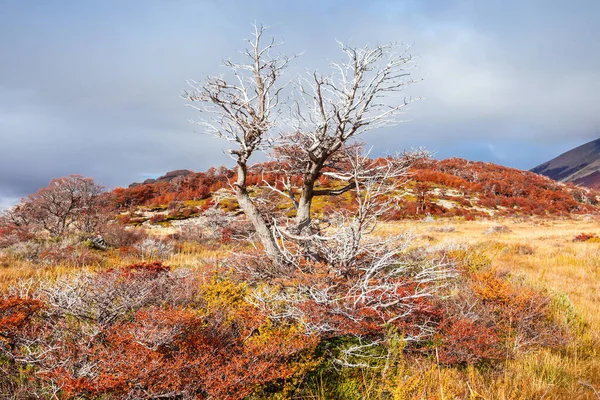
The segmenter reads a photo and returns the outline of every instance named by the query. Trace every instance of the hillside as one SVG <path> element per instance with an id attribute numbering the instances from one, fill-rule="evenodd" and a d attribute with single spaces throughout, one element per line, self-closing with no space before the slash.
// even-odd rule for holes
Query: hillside
<path id="1" fill-rule="evenodd" d="M 0 399 L 48 398 L 48 386 L 62 398 L 162 398 L 271 399 L 275 398 L 354 399 L 472 398 L 475 392 L 481 398 L 574 398 L 591 399 L 600 384 L 600 338 L 598 260 L 599 245 L 597 192 L 531 173 L 492 164 L 454 159 L 421 161 L 402 182 L 385 181 L 391 189 L 364 208 L 367 188 L 314 199 L 315 234 L 304 238 L 281 229 L 277 239 L 286 261 L 271 262 L 229 190 L 235 171 L 223 167 L 202 172 L 174 171 L 154 180 L 105 193 L 92 179 L 75 175 L 56 179 L 0 217 L 0 351 Z M 276 189 L 279 181 L 274 163 L 253 166 L 247 186 L 260 211 L 272 218 L 274 230 L 289 221 L 296 211 L 281 195 L 267 188 L 263 180 Z M 318 185 L 321 192 L 337 192 L 340 184 L 322 177 Z M 42 210 L 67 204 L 69 213 L 60 220 Z"/>
<path id="2" fill-rule="evenodd" d="M 555 158 L 532 169 L 531 171 L 539 174 L 547 176 L 555 180 L 563 182 L 571 182 L 575 184 L 597 189 L 600 188 L 600 138 L 575 148 L 562 154 Z"/>
<path id="3" fill-rule="evenodd" d="M 482 162 L 474 162 L 457 158 L 443 160 L 430 160 L 414 167 L 402 191 L 397 193 L 398 207 L 386 217 L 393 220 L 419 218 L 427 214 L 450 217 L 479 218 L 520 215 L 557 216 L 573 213 L 583 214 L 596 212 L 599 193 L 590 189 L 580 188 L 570 184 L 564 184 L 534 173 Z M 183 219 L 200 213 L 212 204 L 213 194 L 229 186 L 229 181 L 236 176 L 234 170 L 222 167 L 202 172 L 180 174 L 171 179 L 161 179 L 114 190 L 111 194 L 114 207 L 122 212 L 129 211 L 129 217 L 135 223 L 144 223 L 153 216 L 136 213 L 135 209 L 144 209 L 164 214 L 164 218 L 155 215 L 154 222 L 162 223 L 171 219 Z M 276 184 L 278 175 L 263 172 L 269 169 L 267 165 L 263 164 L 254 167 L 248 181 L 256 185 L 255 194 L 269 196 L 271 201 L 278 202 L 281 210 L 293 214 L 293 207 L 282 198 L 259 186 L 263 178 L 271 184 Z M 349 197 L 324 197 L 315 205 L 318 213 L 327 214 L 331 204 L 343 205 L 351 201 Z M 230 211 L 237 210 L 235 199 L 220 200 L 221 207 Z M 323 178 L 320 183 L 321 187 L 330 187 L 331 183 Z M 166 176 L 174 176 L 168 172 Z"/>

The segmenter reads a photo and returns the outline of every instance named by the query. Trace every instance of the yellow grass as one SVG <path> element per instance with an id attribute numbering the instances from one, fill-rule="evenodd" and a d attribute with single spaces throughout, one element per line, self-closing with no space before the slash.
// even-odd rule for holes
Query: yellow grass
<path id="1" fill-rule="evenodd" d="M 501 372 L 484 370 L 473 367 L 463 368 L 446 368 L 438 366 L 433 359 L 410 363 L 400 360 L 394 368 L 386 371 L 363 371 L 358 379 L 341 380 L 339 386 L 350 385 L 345 395 L 334 395 L 323 387 L 316 387 L 310 398 L 423 399 L 600 399 L 593 391 L 600 388 L 600 242 L 574 242 L 573 238 L 582 232 L 600 234 L 600 221 L 582 219 L 576 220 L 502 220 L 470 222 L 444 219 L 431 222 L 409 221 L 382 224 L 377 231 L 378 235 L 385 236 L 406 231 L 413 231 L 419 245 L 434 246 L 446 243 L 465 243 L 490 259 L 493 267 L 505 271 L 548 293 L 555 299 L 559 312 L 565 314 L 565 309 L 569 309 L 585 327 L 578 331 L 573 345 L 562 351 L 541 350 L 507 362 Z M 0 288 L 5 289 L 20 278 L 51 279 L 82 269 L 71 265 L 46 266 L 8 258 L 0 254 Z M 218 265 L 235 250 L 232 246 L 206 246 L 184 242 L 164 263 L 172 266 L 205 270 L 206 265 Z M 90 266 L 90 268 L 102 268 L 139 261 L 131 258 L 123 259 L 116 250 L 110 252 L 101 266 Z M 511 232 L 487 234 L 489 227 L 504 224 Z M 444 232 L 441 228 L 454 227 L 456 231 Z"/>
<path id="2" fill-rule="evenodd" d="M 543 220 L 521 221 L 507 219 L 503 220 L 469 222 L 463 221 L 441 220 L 430 222 L 406 222 L 383 224 L 376 233 L 383 236 L 409 230 L 417 236 L 421 245 L 432 246 L 447 243 L 466 243 L 489 258 L 493 267 L 505 271 L 550 294 L 561 308 L 570 307 L 580 321 L 587 323 L 587 327 L 578 333 L 574 343 L 569 349 L 559 352 L 544 350 L 528 354 L 507 363 L 501 375 L 487 374 L 475 369 L 439 368 L 435 365 L 411 367 L 408 374 L 419 374 L 418 383 L 411 383 L 415 388 L 393 398 L 402 399 L 432 398 L 439 399 L 466 398 L 471 399 L 596 399 L 600 397 L 594 390 L 600 390 L 600 243 L 595 241 L 583 242 L 573 242 L 574 237 L 582 232 L 600 235 L 600 222 L 591 220 Z M 509 228 L 510 232 L 488 234 L 489 228 L 500 224 Z M 450 226 L 456 228 L 454 232 L 438 232 L 439 228 Z M 528 251 L 518 251 L 522 245 L 528 245 Z"/>
<path id="3" fill-rule="evenodd" d="M 443 219 L 432 222 L 405 222 L 382 224 L 377 234 L 386 235 L 406 231 L 411 231 L 420 238 L 420 243 L 427 247 L 446 242 L 466 243 L 477 248 L 490 258 L 493 266 L 517 275 L 522 275 L 531 285 L 549 290 L 554 293 L 566 295 L 582 316 L 600 332 L 600 242 L 573 242 L 574 237 L 582 232 L 600 234 L 600 222 L 583 220 L 537 220 L 522 222 L 508 219 L 502 220 L 466 222 Z M 534 251 L 532 255 L 520 254 L 513 250 L 515 245 L 529 245 Z M 491 226 L 503 225 L 511 230 L 507 233 L 486 233 Z M 453 232 L 437 232 L 436 228 L 452 226 L 457 229 Z"/>

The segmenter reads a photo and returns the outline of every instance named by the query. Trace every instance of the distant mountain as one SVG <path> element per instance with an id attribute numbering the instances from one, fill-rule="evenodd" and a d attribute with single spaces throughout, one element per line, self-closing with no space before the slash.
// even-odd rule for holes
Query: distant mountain
<path id="1" fill-rule="evenodd" d="M 543 175 L 547 176 L 555 180 L 563 182 L 571 182 L 578 185 L 596 189 L 600 189 L 600 138 L 566 152 L 555 158 L 532 169 L 531 171 Z"/>
<path id="2" fill-rule="evenodd" d="M 147 179 L 141 183 L 135 182 L 129 185 L 129 187 L 135 187 L 144 184 L 152 184 L 158 182 L 170 182 L 180 177 L 184 177 L 193 173 L 193 171 L 189 170 L 176 170 L 168 172 L 163 176 L 159 177 L 155 179 Z"/>

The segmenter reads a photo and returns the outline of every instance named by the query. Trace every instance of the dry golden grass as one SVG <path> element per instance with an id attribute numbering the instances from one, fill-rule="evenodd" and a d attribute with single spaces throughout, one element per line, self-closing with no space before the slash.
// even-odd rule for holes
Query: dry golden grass
<path id="1" fill-rule="evenodd" d="M 582 232 L 600 234 L 600 221 L 586 220 L 535 220 L 524 222 L 507 219 L 506 220 L 480 221 L 473 222 L 442 220 L 431 222 L 404 222 L 383 224 L 377 233 L 381 235 L 393 234 L 403 231 L 412 231 L 419 238 L 420 244 L 427 246 L 450 242 L 465 243 L 477 248 L 490 258 L 494 267 L 524 277 L 530 285 L 549 290 L 549 292 L 566 295 L 583 317 L 600 332 L 600 242 L 595 241 L 583 242 L 573 242 L 574 237 Z M 504 233 L 488 233 L 491 227 L 504 225 L 511 231 Z M 456 228 L 454 232 L 438 232 L 438 229 L 450 226 Z M 533 254 L 525 254 L 519 250 L 525 246 L 531 248 Z"/>
<path id="2" fill-rule="evenodd" d="M 418 245 L 433 246 L 451 243 L 465 243 L 491 260 L 492 267 L 509 272 L 518 279 L 523 279 L 529 284 L 547 292 L 555 300 L 558 314 L 573 324 L 573 318 L 579 325 L 574 342 L 568 349 L 559 351 L 543 350 L 526 354 L 517 359 L 507 361 L 503 368 L 490 370 L 473 367 L 447 368 L 437 365 L 434 360 L 400 361 L 391 369 L 383 372 L 379 370 L 361 372 L 359 378 L 341 378 L 335 382 L 337 394 L 331 393 L 331 387 L 315 387 L 310 398 L 369 399 L 550 399 L 600 399 L 594 391 L 600 389 L 600 241 L 574 242 L 574 237 L 582 232 L 600 235 L 600 221 L 582 219 L 576 220 L 519 220 L 467 221 L 443 219 L 430 222 L 411 221 L 382 224 L 376 234 L 383 236 L 409 231 L 414 233 Z M 141 261 L 112 250 L 104 255 L 102 266 L 47 265 L 3 257 L 0 253 L 0 288 L 5 289 L 20 278 L 51 279 L 86 268 L 103 268 Z M 182 243 L 177 245 L 177 251 L 164 262 L 169 265 L 209 271 L 206 265 L 218 265 L 236 249 L 231 245 Z M 510 231 L 498 233 L 487 233 L 492 226 L 505 225 Z"/>
<path id="3" fill-rule="evenodd" d="M 573 344 L 566 350 L 559 352 L 547 350 L 538 351 L 507 362 L 502 375 L 493 374 L 470 367 L 465 369 L 453 368 L 440 368 L 434 364 L 410 367 L 403 373 L 407 376 L 419 376 L 418 381 L 410 381 L 410 390 L 406 390 L 407 382 L 399 381 L 395 399 L 452 399 L 456 398 L 475 399 L 599 399 L 600 381 L 600 245 L 599 241 L 573 242 L 574 237 L 582 232 L 600 234 L 600 222 L 592 220 L 542 220 L 520 221 L 507 219 L 503 220 L 467 222 L 463 221 L 438 220 L 431 222 L 406 222 L 383 224 L 377 233 L 384 236 L 408 230 L 414 233 L 422 245 L 433 246 L 448 243 L 465 243 L 491 260 L 492 267 L 510 273 L 517 278 L 523 279 L 530 285 L 546 291 L 556 302 L 557 311 L 564 318 L 575 316 L 577 325 L 586 327 L 579 330 Z M 490 227 L 505 225 L 510 231 L 499 233 L 489 233 Z"/>
<path id="4" fill-rule="evenodd" d="M 60 276 L 70 273 L 73 270 L 67 266 L 37 266 L 27 262 L 23 263 L 13 263 L 8 267 L 0 268 L 0 290 L 5 291 L 19 280 L 25 280 L 29 279 L 38 280 L 53 280 Z"/>

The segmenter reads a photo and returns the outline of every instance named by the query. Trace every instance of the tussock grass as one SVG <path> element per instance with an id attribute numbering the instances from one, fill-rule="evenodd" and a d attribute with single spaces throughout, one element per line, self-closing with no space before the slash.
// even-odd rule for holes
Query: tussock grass
<path id="1" fill-rule="evenodd" d="M 583 218 L 579 220 L 535 220 L 523 221 L 507 219 L 488 221 L 439 220 L 430 222 L 414 221 L 386 223 L 379 227 L 377 233 L 383 237 L 408 231 L 415 235 L 415 246 L 434 247 L 469 245 L 483 261 L 490 263 L 492 268 L 510 273 L 512 277 L 547 293 L 552 299 L 552 313 L 555 320 L 569 327 L 574 336 L 571 344 L 566 348 L 558 350 L 543 349 L 521 355 L 498 366 L 443 367 L 433 359 L 406 357 L 399 348 L 381 366 L 370 369 L 317 370 L 307 378 L 302 387 L 293 397 L 299 399 L 574 399 L 597 399 L 600 388 L 600 243 L 596 241 L 576 242 L 572 239 L 583 231 L 600 235 L 600 226 L 595 221 Z M 125 255 L 116 250 L 102 252 L 103 262 L 99 265 L 82 266 L 65 264 L 55 265 L 18 260 L 0 252 L 0 289 L 5 289 L 20 279 L 52 280 L 81 269 L 99 269 L 135 262 L 135 256 Z M 214 268 L 235 251 L 245 251 L 231 244 L 183 242 L 176 245 L 176 251 L 163 261 L 168 265 L 206 271 L 207 282 L 214 272 Z M 509 230 L 488 235 L 489 228 L 500 225 L 507 226 Z M 156 236 L 165 234 L 157 229 Z"/>
<path id="2" fill-rule="evenodd" d="M 507 219 L 500 221 L 453 221 L 456 230 L 448 235 L 434 228 L 447 224 L 447 221 L 384 224 L 378 233 L 383 236 L 410 229 L 417 235 L 428 235 L 421 244 L 429 247 L 447 243 L 465 243 L 490 260 L 492 268 L 507 272 L 530 285 L 546 292 L 552 297 L 555 318 L 571 328 L 576 336 L 570 346 L 563 351 L 541 350 L 526 354 L 514 360 L 508 360 L 500 371 L 477 368 L 472 366 L 465 368 L 448 368 L 416 363 L 404 368 L 400 374 L 406 378 L 396 380 L 397 387 L 392 391 L 394 399 L 570 399 L 599 399 L 597 392 L 600 387 L 600 242 L 574 242 L 573 238 L 582 232 L 600 233 L 600 227 L 593 219 L 516 221 Z M 485 232 L 501 223 L 511 230 L 490 236 Z M 364 398 L 391 398 L 372 393 Z M 416 382 L 412 377 L 420 377 Z"/>

